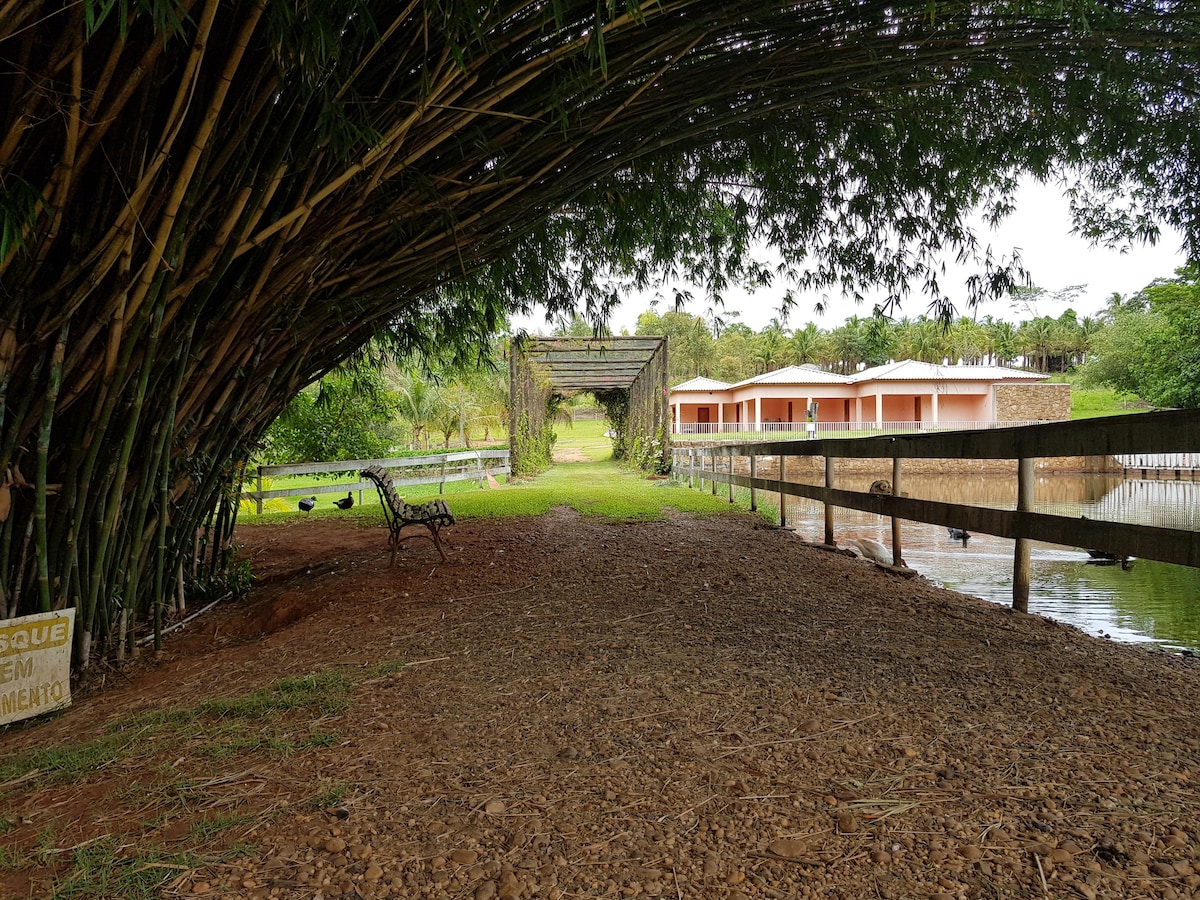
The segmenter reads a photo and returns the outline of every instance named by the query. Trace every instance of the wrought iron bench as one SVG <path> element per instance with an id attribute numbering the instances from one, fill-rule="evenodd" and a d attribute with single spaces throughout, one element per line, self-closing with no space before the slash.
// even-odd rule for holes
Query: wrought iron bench
<path id="1" fill-rule="evenodd" d="M 454 516 L 444 501 L 439 499 L 424 504 L 410 505 L 397 495 L 390 475 L 381 466 L 371 466 L 360 471 L 361 475 L 371 480 L 377 487 L 390 533 L 389 546 L 391 553 L 389 566 L 393 565 L 401 542 L 417 537 L 430 539 L 445 562 L 446 556 L 440 542 L 439 533 L 442 527 L 455 524 Z M 426 527 L 428 535 L 421 533 L 402 534 L 403 528 L 414 525 Z"/>

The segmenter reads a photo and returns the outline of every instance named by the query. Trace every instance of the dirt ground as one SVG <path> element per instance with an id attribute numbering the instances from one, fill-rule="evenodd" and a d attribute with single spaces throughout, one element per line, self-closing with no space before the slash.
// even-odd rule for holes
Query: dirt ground
<path id="1" fill-rule="evenodd" d="M 52 878 L 66 878 L 74 851 L 114 834 L 126 856 L 155 847 L 197 856 L 168 871 L 163 896 L 429 898 L 663 897 L 668 898 L 1200 898 L 1200 667 L 1194 659 L 1097 640 L 1062 625 L 896 576 L 859 559 L 820 550 L 745 514 L 614 525 L 560 509 L 532 521 L 462 522 L 446 532 L 449 561 L 442 563 L 429 542 L 412 541 L 389 570 L 385 529 L 329 519 L 240 528 L 243 551 L 259 578 L 251 593 L 172 635 L 159 659 L 146 657 L 55 720 L 0 737 L 0 761 L 30 747 L 58 746 L 111 732 L 114 723 L 263 689 L 286 677 L 335 670 L 350 678 L 349 706 L 293 726 L 328 738 L 213 756 L 200 741 L 144 749 L 65 785 L 18 778 L 0 786 L 3 859 L 19 862 L 0 876 L 0 896 L 49 896 Z"/>

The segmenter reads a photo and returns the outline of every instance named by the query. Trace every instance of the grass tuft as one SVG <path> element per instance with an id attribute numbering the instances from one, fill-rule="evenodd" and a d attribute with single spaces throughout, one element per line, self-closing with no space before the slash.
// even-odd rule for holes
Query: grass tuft
<path id="1" fill-rule="evenodd" d="M 126 718 L 109 726 L 107 733 L 95 739 L 66 746 L 33 749 L 0 762 L 0 784 L 38 772 L 34 784 L 82 780 L 115 760 L 136 758 L 150 753 L 165 741 L 196 746 L 209 757 L 228 758 L 245 751 L 268 751 L 287 754 L 332 745 L 339 739 L 336 734 L 312 729 L 319 720 L 340 714 L 348 708 L 352 680 L 342 672 L 330 670 L 299 677 L 284 678 L 269 688 L 238 697 L 208 699 L 192 707 L 159 709 Z M 287 722 L 275 719 L 279 714 L 296 710 L 319 713 L 288 729 Z"/>
<path id="2" fill-rule="evenodd" d="M 71 874 L 56 886 L 52 895 L 53 900 L 66 900 L 74 898 L 120 897 L 124 900 L 152 900 L 159 897 L 162 886 L 181 872 L 194 867 L 199 861 L 190 854 L 168 855 L 121 845 L 116 839 L 106 838 L 78 848 L 74 851 L 74 864 Z"/>

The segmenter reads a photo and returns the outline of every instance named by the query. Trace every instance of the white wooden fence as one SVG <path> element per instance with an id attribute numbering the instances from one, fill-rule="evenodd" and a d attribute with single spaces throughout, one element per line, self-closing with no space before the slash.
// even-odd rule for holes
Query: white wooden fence
<path id="1" fill-rule="evenodd" d="M 356 472 L 373 465 L 389 470 L 397 487 L 438 483 L 440 494 L 448 481 L 478 480 L 482 488 L 488 476 L 506 475 L 510 473 L 509 450 L 482 449 L 408 457 L 258 466 L 255 477 L 256 489 L 242 493 L 242 499 L 255 501 L 257 514 L 262 514 L 263 500 L 331 494 L 343 494 L 348 491 L 358 491 L 361 506 L 363 490 L 375 492 L 375 484 L 367 480 L 348 483 L 263 490 L 264 478 L 292 475 L 309 475 L 342 472 Z"/>

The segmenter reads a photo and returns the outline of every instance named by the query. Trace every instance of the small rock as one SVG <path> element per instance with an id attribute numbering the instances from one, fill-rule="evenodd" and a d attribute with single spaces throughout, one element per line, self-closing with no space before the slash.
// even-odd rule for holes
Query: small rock
<path id="1" fill-rule="evenodd" d="M 481 883 L 476 889 L 474 895 L 474 900 L 493 900 L 497 892 L 497 887 L 494 881 L 489 880 Z"/>
<path id="2" fill-rule="evenodd" d="M 718 858 L 710 854 L 706 856 L 703 865 L 703 874 L 710 877 L 718 874 L 719 870 L 719 863 Z"/>
<path id="3" fill-rule="evenodd" d="M 1082 882 L 1075 882 L 1072 885 L 1077 892 L 1087 900 L 1096 900 L 1097 895 L 1095 889 L 1091 886 Z"/>
<path id="4" fill-rule="evenodd" d="M 324 844 L 324 850 L 329 853 L 340 853 L 346 849 L 346 841 L 338 836 L 327 840 Z"/>
<path id="5" fill-rule="evenodd" d="M 769 844 L 767 848 L 770 853 L 788 859 L 796 859 L 805 855 L 808 851 L 807 843 L 796 839 L 777 839 Z M 708 860 L 706 860 L 706 875 L 708 867 Z M 713 862 L 715 872 L 715 858 Z"/>
<path id="6" fill-rule="evenodd" d="M 191 892 L 194 894 L 203 894 L 211 892 L 211 884 L 208 882 L 197 882 L 193 884 Z"/>
<path id="7" fill-rule="evenodd" d="M 467 866 L 474 865 L 478 859 L 478 854 L 475 850 L 459 849 L 452 852 L 450 855 L 451 860 L 457 864 Z"/>
<path id="8" fill-rule="evenodd" d="M 1070 863 L 1072 859 L 1072 854 L 1064 848 L 1055 848 L 1049 855 L 1049 859 L 1056 864 L 1063 864 Z"/>
<path id="9" fill-rule="evenodd" d="M 369 865 L 364 874 L 367 881 L 374 882 L 379 881 L 383 876 L 383 871 L 381 867 L 375 864 Z"/>
<path id="10" fill-rule="evenodd" d="M 839 833 L 848 834 L 856 833 L 858 830 L 858 825 L 856 817 L 850 812 L 845 810 L 838 813 L 837 818 L 837 825 Z"/>
<path id="11" fill-rule="evenodd" d="M 879 865 L 886 865 L 892 863 L 892 856 L 889 852 L 882 850 L 876 850 L 871 852 L 870 857 L 873 862 Z"/>
<path id="12" fill-rule="evenodd" d="M 498 815 L 504 813 L 506 810 L 506 804 L 501 800 L 497 799 L 487 800 L 484 806 L 484 812 L 490 815 Z"/>
<path id="13" fill-rule="evenodd" d="M 1154 863 L 1151 867 L 1151 871 L 1157 876 L 1167 878 L 1174 877 L 1176 874 L 1174 867 L 1168 863 L 1162 861 Z"/>
<path id="14" fill-rule="evenodd" d="M 971 861 L 976 861 L 982 858 L 983 853 L 980 847 L 973 845 L 965 845 L 958 848 L 958 854 L 964 858 Z"/>

